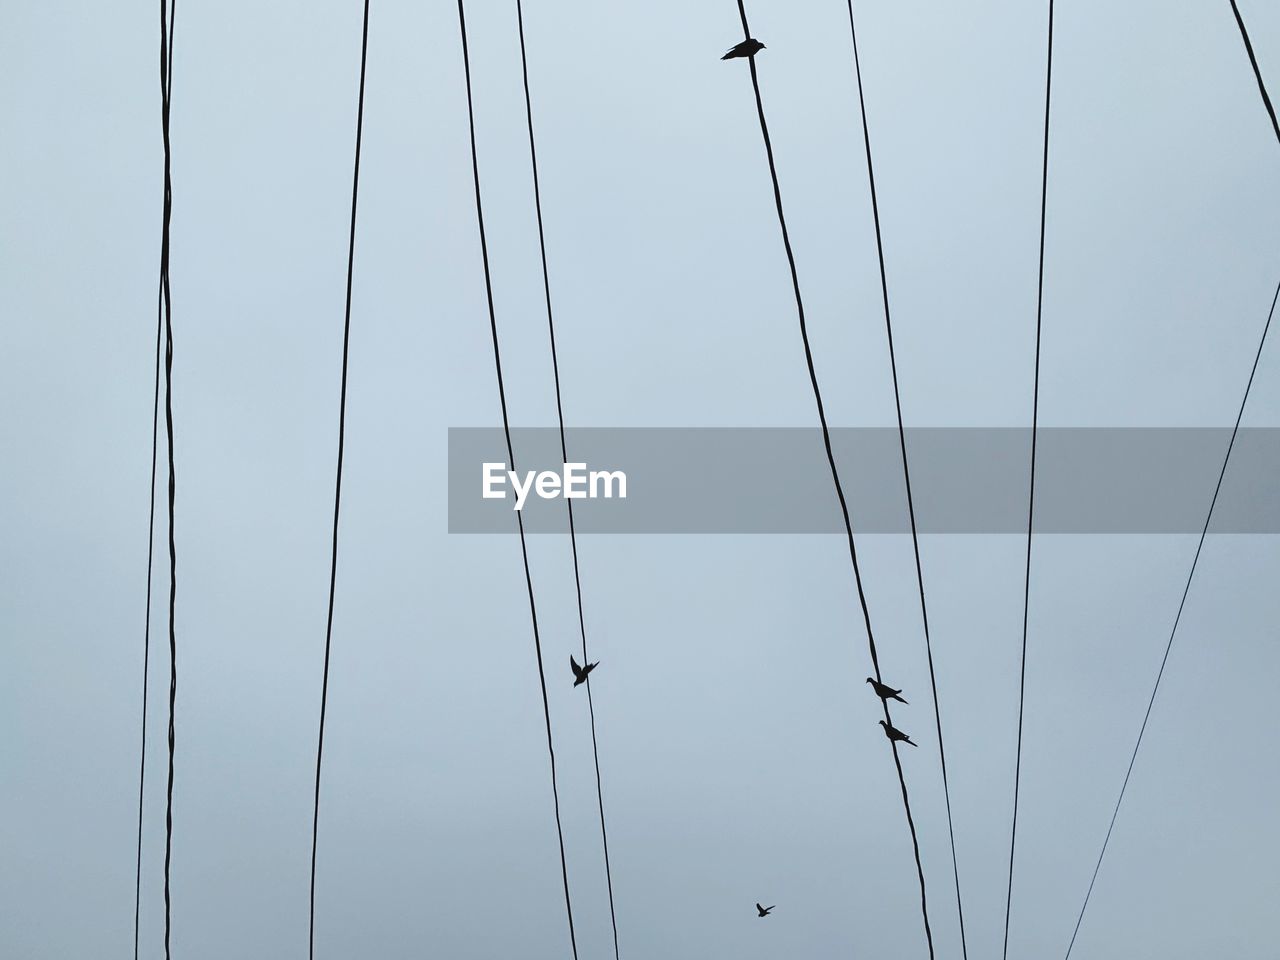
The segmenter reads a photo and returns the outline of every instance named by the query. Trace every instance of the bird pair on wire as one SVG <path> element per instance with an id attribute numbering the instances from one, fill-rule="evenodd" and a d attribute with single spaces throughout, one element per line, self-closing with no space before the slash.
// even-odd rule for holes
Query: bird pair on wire
<path id="1" fill-rule="evenodd" d="M 739 58 L 752 59 L 760 51 L 766 48 L 764 44 L 753 38 L 748 38 L 732 47 L 722 56 L 722 60 Z M 904 703 L 908 702 L 900 696 L 901 691 L 890 687 L 868 676 L 867 683 L 871 684 L 876 695 L 884 701 L 891 699 Z M 883 719 L 880 723 L 891 742 L 904 742 L 913 746 L 917 746 L 906 733 L 899 730 Z M 761 918 L 768 912 L 757 904 Z M 575 675 L 579 668 L 574 664 Z M 577 682 L 583 682 L 580 678 Z"/>
<path id="2" fill-rule="evenodd" d="M 905 704 L 909 702 L 900 696 L 902 690 L 892 688 L 868 676 L 866 683 L 871 684 L 876 695 L 883 701 L 892 699 Z M 880 720 L 880 724 L 884 729 L 887 737 L 893 742 L 904 742 L 913 746 L 917 746 L 906 733 L 899 730 L 884 720 Z"/>

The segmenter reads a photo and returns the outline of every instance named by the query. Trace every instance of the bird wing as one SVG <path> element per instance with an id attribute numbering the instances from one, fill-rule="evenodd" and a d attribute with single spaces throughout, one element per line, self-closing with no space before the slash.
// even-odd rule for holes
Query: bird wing
<path id="1" fill-rule="evenodd" d="M 582 669 L 576 661 L 572 654 L 570 657 L 571 668 L 575 676 L 580 676 L 582 673 Z"/>

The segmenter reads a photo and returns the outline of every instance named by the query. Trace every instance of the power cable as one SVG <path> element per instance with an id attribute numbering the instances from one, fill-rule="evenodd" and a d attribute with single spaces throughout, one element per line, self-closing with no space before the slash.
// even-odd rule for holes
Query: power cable
<path id="1" fill-rule="evenodd" d="M 761 96 L 755 57 L 747 56 L 760 126 L 768 161 L 777 215 L 789 268 L 809 376 L 821 427 L 826 455 L 842 513 L 859 601 L 866 629 L 870 656 L 877 683 L 883 681 L 861 574 L 847 502 L 835 460 L 827 421 L 809 339 L 797 269 L 786 223 L 776 165 Z M 935 955 L 927 909 L 925 883 L 916 829 L 910 807 L 906 784 L 896 742 L 889 740 L 899 780 L 904 807 L 910 831 L 921 892 L 921 905 L 930 958 Z M 745 40 L 752 39 L 743 0 L 737 0 Z M 881 700 L 886 724 L 893 726 L 887 702 Z"/>
<path id="2" fill-rule="evenodd" d="M 474 106 L 463 0 L 457 0 L 467 98 L 471 155 L 476 211 L 484 274 L 486 297 L 505 440 L 511 471 L 516 469 L 501 361 L 488 251 L 484 224 L 476 139 Z M 545 725 L 565 903 L 573 956 L 577 958 L 576 938 L 569 889 L 563 831 L 560 810 L 554 748 L 545 673 L 535 599 L 522 515 L 518 510 L 516 514 L 534 639 Z"/>
<path id="3" fill-rule="evenodd" d="M 1247 29 L 1235 0 L 1230 0 L 1230 4 L 1248 56 L 1252 67 L 1261 97 L 1278 141 L 1280 141 L 1280 123 L 1263 79 Z"/>
<path id="4" fill-rule="evenodd" d="M 1024 594 L 1024 604 L 1020 664 L 1019 700 L 1014 793 L 1003 948 L 1002 956 L 1007 959 L 1020 782 L 1029 608 L 1035 492 L 1035 475 L 1038 429 L 1038 405 L 1043 306 L 1051 93 L 1054 3 L 1049 0 L 1042 161 L 1042 178 L 1038 267 L 1033 403 Z"/>
<path id="5" fill-rule="evenodd" d="M 139 957 L 143 824 L 149 691 L 149 670 L 154 557 L 154 539 L 161 375 L 164 322 L 164 282 L 167 275 L 167 263 L 162 263 L 158 285 L 155 346 L 150 478 L 146 595 L 144 622 L 144 643 L 141 721 L 135 878 L 134 959 Z M 170 70 L 166 47 L 161 54 L 162 123 L 164 111 L 170 95 Z M 162 2 L 162 46 L 171 45 L 172 19 L 168 20 L 170 35 L 164 33 L 165 10 Z M 164 220 L 162 213 L 162 253 L 164 248 L 163 236 Z"/>
<path id="6" fill-rule="evenodd" d="M 561 390 L 547 258 L 528 71 L 528 66 L 521 0 L 516 1 L 522 62 L 522 70 L 543 282 L 554 377 L 559 433 L 563 462 L 569 463 Z M 588 702 L 600 824 L 607 883 L 615 960 L 620 960 L 618 934 L 600 767 L 598 742 L 590 677 L 588 673 L 585 683 Z M 578 552 L 572 499 L 566 498 L 583 662 L 589 660 Z"/>
<path id="7" fill-rule="evenodd" d="M 967 949 L 949 785 L 934 663 L 933 659 L 916 519 L 910 478 L 888 293 L 883 243 L 868 123 L 857 43 L 852 0 L 847 0 L 851 36 L 874 225 L 886 330 L 893 383 L 906 496 L 910 521 L 914 556 L 936 725 L 946 808 L 963 957 L 967 960 Z"/>
<path id="8" fill-rule="evenodd" d="M 173 346 L 171 314 L 172 306 L 169 270 L 170 266 L 172 203 L 170 117 L 172 82 L 173 35 L 177 0 L 160 0 L 160 65 L 162 88 L 162 135 L 164 159 L 164 186 L 160 267 L 160 305 L 163 311 L 164 342 L 165 414 L 168 469 L 167 497 L 168 509 L 168 543 L 170 580 L 168 622 L 170 662 L 170 681 L 168 702 L 165 849 L 163 873 L 164 917 L 164 945 L 166 960 L 171 956 L 171 877 L 177 676 L 176 652 L 176 593 L 177 573 L 175 529 L 176 489 L 172 396 Z M 135 904 L 135 953 L 137 949 L 138 904 Z M 136 881 L 136 894 L 140 894 L 140 882 Z"/>
<path id="9" fill-rule="evenodd" d="M 1068 959 L 1075 943 L 1101 867 L 1151 714 L 1210 524 L 1261 356 L 1280 295 L 1280 285 L 1278 285 L 1259 342 L 1244 393 L 1215 488 L 1188 575 L 1169 637 L 1131 756 L 1100 852 L 1065 955 Z M 1229 1 L 1264 104 L 1277 139 L 1280 144 L 1280 126 L 1257 61 L 1249 35 L 1235 0 Z"/>
<path id="10" fill-rule="evenodd" d="M 309 900 L 309 957 L 314 960 L 315 938 L 316 874 L 322 762 L 335 601 L 340 509 L 344 454 L 346 405 L 348 381 L 349 355 L 358 193 L 367 66 L 370 2 L 365 0 L 363 10 L 359 87 L 353 171 L 345 300 L 337 456 L 331 546 L 331 559 L 319 724 L 316 756 Z"/>
<path id="11" fill-rule="evenodd" d="M 1280 294 L 1280 285 L 1278 285 L 1257 350 L 1237 417 L 1227 448 L 1219 475 L 1171 630 L 1126 772 L 1094 870 L 1065 956 L 1069 958 L 1077 936 L 1104 858 L 1149 720 L 1176 634 L 1218 498 L 1262 352 Z"/>

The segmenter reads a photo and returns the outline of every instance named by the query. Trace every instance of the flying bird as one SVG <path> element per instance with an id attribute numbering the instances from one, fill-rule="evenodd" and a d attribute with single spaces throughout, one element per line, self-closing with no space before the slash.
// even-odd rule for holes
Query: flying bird
<path id="1" fill-rule="evenodd" d="M 892 688 L 875 680 L 869 676 L 865 681 L 872 685 L 875 693 L 880 699 L 884 700 L 893 699 L 905 704 L 909 703 L 900 696 L 901 690 Z"/>
<path id="2" fill-rule="evenodd" d="M 598 661 L 586 664 L 585 667 L 579 665 L 571 654 L 570 661 L 572 670 L 575 677 L 574 686 L 578 686 L 586 681 L 589 673 L 598 665 Z"/>
<path id="3" fill-rule="evenodd" d="M 726 60 L 736 58 L 751 58 L 761 50 L 765 49 L 765 45 L 759 41 L 753 38 L 749 38 L 732 47 L 721 59 Z"/>
<path id="4" fill-rule="evenodd" d="M 887 737 L 892 741 L 899 741 L 904 742 L 913 746 L 919 746 L 910 739 L 908 735 L 882 720 L 878 722 L 884 729 Z"/>
<path id="5" fill-rule="evenodd" d="M 770 914 L 776 905 L 767 907 L 762 906 L 758 901 L 756 905 L 758 913 L 758 917 L 764 917 Z"/>

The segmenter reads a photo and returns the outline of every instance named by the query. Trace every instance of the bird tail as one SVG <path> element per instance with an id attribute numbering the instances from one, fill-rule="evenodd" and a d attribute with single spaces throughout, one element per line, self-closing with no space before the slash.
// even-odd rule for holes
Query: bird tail
<path id="1" fill-rule="evenodd" d="M 919 746 L 908 737 L 904 738 L 904 742 L 914 747 Z"/>
<path id="2" fill-rule="evenodd" d="M 735 54 L 733 51 L 729 51 L 729 52 L 722 56 L 721 59 L 726 60 L 733 58 Z"/>
<path id="3" fill-rule="evenodd" d="M 905 699 L 898 695 L 896 695 L 892 698 L 904 704 L 910 704 Z"/>

